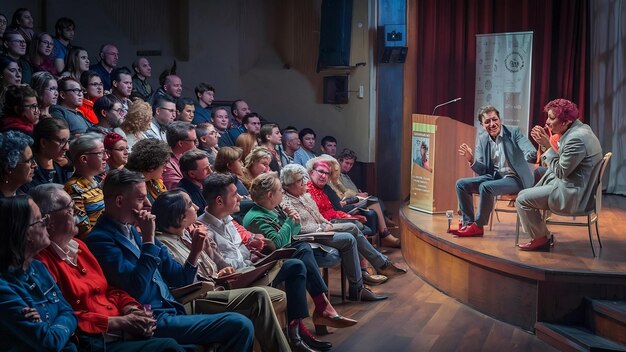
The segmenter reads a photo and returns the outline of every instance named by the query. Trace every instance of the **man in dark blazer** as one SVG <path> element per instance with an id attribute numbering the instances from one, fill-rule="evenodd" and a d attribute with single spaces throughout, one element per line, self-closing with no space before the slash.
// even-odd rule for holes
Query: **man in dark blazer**
<path id="1" fill-rule="evenodd" d="M 460 209 L 463 217 L 463 223 L 461 228 L 452 232 L 460 237 L 475 237 L 483 235 L 483 227 L 488 223 L 494 204 L 494 197 L 498 195 L 516 193 L 525 188 L 532 187 L 533 183 L 533 176 L 528 163 L 536 160 L 536 150 L 527 137 L 521 132 L 519 128 L 503 126 L 500 117 L 499 112 L 494 106 L 485 106 L 480 109 L 478 119 L 486 133 L 482 133 L 478 136 L 475 155 L 470 147 L 464 143 L 459 147 L 459 154 L 465 157 L 472 169 L 478 176 L 460 179 L 456 183 L 456 191 Z M 480 194 L 477 217 L 474 213 L 472 194 Z"/>

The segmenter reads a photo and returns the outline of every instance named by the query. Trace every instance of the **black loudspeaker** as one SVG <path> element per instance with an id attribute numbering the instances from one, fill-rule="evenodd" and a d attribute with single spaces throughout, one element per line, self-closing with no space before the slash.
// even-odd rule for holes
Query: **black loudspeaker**
<path id="1" fill-rule="evenodd" d="M 353 5 L 352 0 L 323 0 L 321 11 L 320 43 L 317 69 L 337 67 L 349 67 L 351 38 L 352 11 Z"/>
<path id="2" fill-rule="evenodd" d="M 381 28 L 379 37 L 379 41 L 382 45 L 380 61 L 382 63 L 404 63 L 405 61 L 408 50 L 406 44 L 406 25 L 400 24 L 402 25 L 386 25 Z"/>
<path id="3" fill-rule="evenodd" d="M 342 76 L 330 76 L 324 77 L 323 82 L 323 104 L 347 104 L 349 100 L 348 97 L 348 78 L 347 74 Z"/>

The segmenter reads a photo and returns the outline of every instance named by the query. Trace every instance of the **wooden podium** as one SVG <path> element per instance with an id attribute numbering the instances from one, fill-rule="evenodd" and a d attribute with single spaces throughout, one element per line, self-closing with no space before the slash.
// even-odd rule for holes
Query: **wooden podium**
<path id="1" fill-rule="evenodd" d="M 437 213 L 443 213 L 447 210 L 457 211 L 458 207 L 455 187 L 456 179 L 473 176 L 473 172 L 464 157 L 458 155 L 458 147 L 464 142 L 474 149 L 476 134 L 475 127 L 454 120 L 448 117 L 417 114 L 413 114 L 411 126 L 411 179 L 409 208 L 432 214 Z"/>

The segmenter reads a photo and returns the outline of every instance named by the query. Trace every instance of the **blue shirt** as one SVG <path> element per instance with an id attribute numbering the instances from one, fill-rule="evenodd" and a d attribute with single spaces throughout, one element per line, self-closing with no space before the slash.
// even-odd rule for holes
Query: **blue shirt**
<path id="1" fill-rule="evenodd" d="M 192 121 L 193 124 L 197 125 L 201 123 L 212 123 L 212 119 L 211 115 L 212 111 L 212 108 L 210 107 L 203 108 L 200 104 L 196 103 L 194 104 L 195 108 L 194 117 Z"/>

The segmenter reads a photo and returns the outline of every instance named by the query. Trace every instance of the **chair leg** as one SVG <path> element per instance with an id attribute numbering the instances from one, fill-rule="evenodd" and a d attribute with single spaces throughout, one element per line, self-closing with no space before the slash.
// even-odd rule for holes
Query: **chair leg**
<path id="1" fill-rule="evenodd" d="M 516 230 L 515 245 L 517 246 L 519 242 L 520 228 L 520 219 L 518 214 L 516 212 Z"/>
<path id="2" fill-rule="evenodd" d="M 340 277 L 341 283 L 341 300 L 342 304 L 345 303 L 346 295 L 346 276 L 345 271 L 343 265 L 341 265 L 340 268 L 341 273 Z"/>
<path id="3" fill-rule="evenodd" d="M 587 223 L 589 238 L 590 243 L 592 251 L 593 256 L 596 257 L 595 252 L 595 251 L 592 239 L 592 229 L 591 218 L 589 214 L 587 217 L 588 223 Z"/>
<path id="4" fill-rule="evenodd" d="M 602 248 L 602 244 L 600 238 L 599 229 L 598 220 L 599 222 L 598 214 L 596 214 L 595 225 L 596 229 L 596 233 L 600 248 Z"/>

